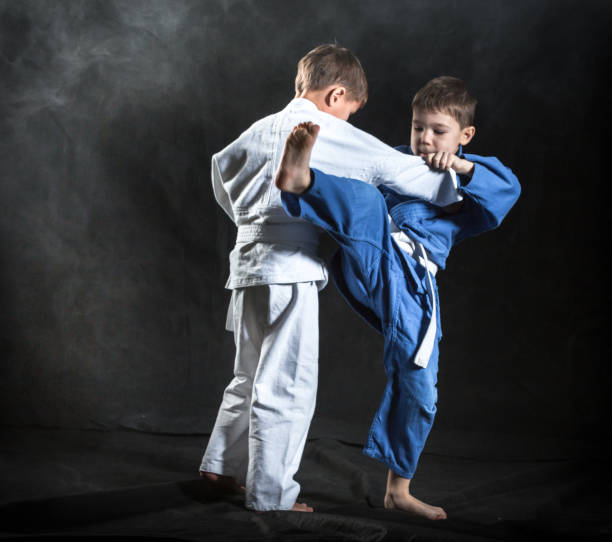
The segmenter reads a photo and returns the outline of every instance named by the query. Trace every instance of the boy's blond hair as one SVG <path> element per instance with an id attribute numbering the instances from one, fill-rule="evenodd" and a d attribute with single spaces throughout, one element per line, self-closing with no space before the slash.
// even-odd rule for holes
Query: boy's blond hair
<path id="1" fill-rule="evenodd" d="M 307 53 L 298 63 L 297 75 L 295 81 L 296 96 L 301 96 L 305 91 L 314 90 L 319 90 L 335 84 L 345 87 L 348 99 L 352 101 L 359 101 L 363 105 L 367 102 L 368 90 L 366 76 L 359 60 L 350 50 L 335 44 L 322 44 Z"/>
<path id="2" fill-rule="evenodd" d="M 431 80 L 416 93 L 412 102 L 412 111 L 419 110 L 435 112 L 442 112 L 450 115 L 458 122 L 461 128 L 473 125 L 477 100 L 471 96 L 464 81 L 458 78 L 450 76 L 441 76 Z"/>

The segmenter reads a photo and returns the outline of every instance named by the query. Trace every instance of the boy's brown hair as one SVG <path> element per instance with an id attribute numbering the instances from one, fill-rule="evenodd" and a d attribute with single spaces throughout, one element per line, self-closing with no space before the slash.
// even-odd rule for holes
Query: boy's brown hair
<path id="1" fill-rule="evenodd" d="M 335 44 L 322 44 L 307 53 L 298 63 L 297 75 L 295 81 L 296 96 L 300 95 L 305 91 L 322 89 L 331 85 L 338 84 L 346 88 L 348 100 L 359 101 L 363 104 L 367 103 L 368 91 L 366 76 L 359 60 L 350 50 Z"/>
<path id="2" fill-rule="evenodd" d="M 464 81 L 458 78 L 450 76 L 441 76 L 431 80 L 416 93 L 412 102 L 412 107 L 413 113 L 416 109 L 433 112 L 442 112 L 450 115 L 458 122 L 461 128 L 473 125 L 477 100 L 471 96 Z"/>

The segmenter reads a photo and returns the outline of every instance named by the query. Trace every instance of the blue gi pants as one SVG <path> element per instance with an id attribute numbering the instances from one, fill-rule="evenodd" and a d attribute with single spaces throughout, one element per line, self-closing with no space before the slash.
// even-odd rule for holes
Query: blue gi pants
<path id="1" fill-rule="evenodd" d="M 290 215 L 302 218 L 324 229 L 338 242 L 340 249 L 333 257 L 331 269 L 335 283 L 349 304 L 384 336 L 384 365 L 388 380 L 380 406 L 373 421 L 364 450 L 365 454 L 380 461 L 397 474 L 406 478 L 413 478 L 419 457 L 431 428 L 436 410 L 437 392 L 438 342 L 441 337 L 439 315 L 437 323 L 437 335 L 432 355 L 425 369 L 414 364 L 414 355 L 424 335 L 432 313 L 427 293 L 427 269 L 400 249 L 390 235 L 387 206 L 378 189 L 364 182 L 332 176 L 313 169 L 313 184 L 306 192 L 298 196 L 287 193 L 282 194 L 283 205 Z"/>

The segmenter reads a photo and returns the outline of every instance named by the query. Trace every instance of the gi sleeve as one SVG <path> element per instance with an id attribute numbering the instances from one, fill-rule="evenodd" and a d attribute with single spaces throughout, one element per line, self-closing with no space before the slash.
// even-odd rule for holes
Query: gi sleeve
<path id="1" fill-rule="evenodd" d="M 479 215 L 474 214 L 471 220 L 476 222 L 470 226 L 472 230 L 485 231 L 498 227 L 516 202 L 521 192 L 519 181 L 510 168 L 506 167 L 496 157 L 484 157 L 476 155 L 466 154 L 465 158 L 475 164 L 474 171 L 471 179 L 465 186 L 461 187 L 461 192 L 471 200 L 480 211 Z"/>
<path id="2" fill-rule="evenodd" d="M 463 200 L 457 189 L 456 173 L 452 170 L 443 172 L 432 170 L 422 158 L 406 154 L 392 148 L 373 136 L 356 128 L 348 123 L 332 117 L 331 119 L 317 118 L 321 128 L 311 156 L 311 167 L 333 175 L 361 180 L 377 186 L 384 185 L 400 194 L 415 197 L 439 206 L 444 206 Z"/>
<path id="3" fill-rule="evenodd" d="M 374 181 L 375 186 L 383 185 L 400 194 L 415 197 L 442 207 L 463 200 L 457 189 L 457 181 L 455 171 L 451 169 L 447 171 L 437 171 L 430 168 L 423 158 L 402 153 L 389 147 L 388 149 L 381 149 L 380 157 L 377 161 L 378 167 Z"/>
<path id="4" fill-rule="evenodd" d="M 218 203 L 235 224 L 235 218 L 229 197 L 223 185 L 223 179 L 218 162 L 217 155 L 213 155 L 211 162 L 211 169 L 213 192 Z"/>

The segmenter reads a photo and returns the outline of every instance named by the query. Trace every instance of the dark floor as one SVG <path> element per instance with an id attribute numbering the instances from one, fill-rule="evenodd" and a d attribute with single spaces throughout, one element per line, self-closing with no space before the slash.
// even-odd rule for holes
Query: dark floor
<path id="1" fill-rule="evenodd" d="M 258 514 L 245 510 L 239 498 L 212 501 L 196 475 L 206 436 L 160 435 L 127 430 L 93 431 L 5 428 L 1 433 L 0 469 L 3 475 L 0 496 L 0 538 L 21 540 L 58 539 L 84 540 L 111 537 L 145 537 L 152 540 L 260 541 L 383 541 L 592 540 L 611 540 L 612 506 L 608 496 L 603 459 L 561 457 L 545 459 L 532 453 L 521 459 L 486 453 L 487 443 L 482 439 L 483 454 L 473 453 L 461 457 L 441 454 L 443 435 L 438 435 L 423 456 L 412 487 L 416 496 L 445 508 L 450 519 L 440 522 L 428 522 L 382 508 L 386 468 L 362 455 L 360 446 L 326 438 L 308 441 L 299 475 L 303 499 L 316 508 L 313 514 L 278 512 Z"/>

